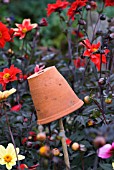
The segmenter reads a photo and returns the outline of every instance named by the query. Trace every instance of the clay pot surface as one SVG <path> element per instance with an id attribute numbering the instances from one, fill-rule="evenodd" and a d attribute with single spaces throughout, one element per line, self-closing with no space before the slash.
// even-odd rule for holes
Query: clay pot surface
<path id="1" fill-rule="evenodd" d="M 30 90 L 37 114 L 38 118 L 38 124 L 46 124 L 53 121 L 63 117 L 69 114 L 78 109 L 83 105 L 83 101 L 78 98 L 72 89 L 64 78 L 58 71 L 55 66 L 53 66 L 45 69 L 28 77 L 28 79 Z"/>

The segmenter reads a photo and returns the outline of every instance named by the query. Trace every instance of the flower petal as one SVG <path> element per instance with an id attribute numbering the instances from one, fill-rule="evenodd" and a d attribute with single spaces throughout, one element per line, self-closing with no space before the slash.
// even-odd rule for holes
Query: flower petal
<path id="1" fill-rule="evenodd" d="M 12 164 L 10 163 L 6 163 L 6 168 L 9 170 L 13 169 L 12 168 Z"/>
<path id="2" fill-rule="evenodd" d="M 25 159 L 25 156 L 21 155 L 18 155 L 18 159 L 21 160 Z"/>
<path id="3" fill-rule="evenodd" d="M 6 154 L 6 150 L 1 144 L 0 146 L 0 158 L 1 158 Z"/>
<path id="4" fill-rule="evenodd" d="M 106 159 L 112 156 L 111 149 L 112 149 L 112 145 L 108 144 L 105 145 L 98 150 L 98 157 L 100 157 L 104 159 Z"/>

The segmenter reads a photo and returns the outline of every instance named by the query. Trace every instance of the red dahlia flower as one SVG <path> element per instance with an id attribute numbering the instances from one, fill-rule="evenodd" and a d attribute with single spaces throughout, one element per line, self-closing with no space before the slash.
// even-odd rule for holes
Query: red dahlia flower
<path id="1" fill-rule="evenodd" d="M 99 42 L 96 44 L 91 44 L 89 40 L 90 39 L 85 39 L 87 40 L 84 40 L 82 44 L 86 47 L 86 50 L 83 55 L 85 56 L 89 56 L 96 52 L 97 52 L 100 47 L 100 42 Z"/>
<path id="2" fill-rule="evenodd" d="M 13 66 L 12 64 L 10 68 L 6 68 L 2 71 L 4 72 L 0 72 L 0 85 L 1 83 L 3 87 L 5 87 L 7 83 L 17 80 L 16 74 L 17 75 L 19 73 L 21 73 L 21 70 L 15 67 L 14 68 L 14 64 Z"/>
<path id="3" fill-rule="evenodd" d="M 105 4 L 105 6 L 114 6 L 114 0 L 104 0 Z"/>
<path id="4" fill-rule="evenodd" d="M 26 35 L 27 32 L 30 31 L 38 26 L 38 24 L 34 23 L 36 24 L 31 24 L 30 19 L 24 19 L 22 23 L 23 24 L 14 24 L 19 28 L 13 28 L 14 34 L 14 36 L 20 36 L 20 39 L 23 39 Z"/>
<path id="5" fill-rule="evenodd" d="M 60 8 L 60 10 L 66 8 L 69 4 L 70 3 L 65 0 L 61 1 L 63 0 L 57 0 L 55 4 L 48 4 L 47 9 L 47 16 L 49 16 L 54 12 L 58 11 Z"/>
<path id="6" fill-rule="evenodd" d="M 10 41 L 11 38 L 9 33 L 9 29 L 1 22 L 0 23 L 0 48 L 4 48 L 6 42 Z"/>
<path id="7" fill-rule="evenodd" d="M 77 0 L 71 4 L 71 6 L 68 11 L 67 15 L 68 15 L 70 19 L 74 20 L 74 15 L 78 12 L 77 9 L 81 8 L 87 4 L 85 3 L 89 0 Z"/>
<path id="8" fill-rule="evenodd" d="M 83 41 L 82 46 L 83 44 L 86 48 L 85 52 L 84 52 L 83 56 L 87 56 L 90 57 L 91 61 L 95 64 L 98 70 L 100 70 L 100 67 L 101 63 L 100 65 L 101 61 L 101 54 L 100 53 L 96 53 L 100 47 L 100 42 L 99 42 L 96 44 L 91 44 L 89 40 L 87 39 Z M 109 54 L 109 50 L 107 48 L 105 51 L 104 49 L 104 54 L 102 54 L 102 63 L 106 63 L 106 56 L 108 52 Z"/>

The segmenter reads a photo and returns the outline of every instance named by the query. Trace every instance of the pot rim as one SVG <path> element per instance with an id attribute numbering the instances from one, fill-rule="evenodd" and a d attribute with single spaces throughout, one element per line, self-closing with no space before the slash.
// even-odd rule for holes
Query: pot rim
<path id="1" fill-rule="evenodd" d="M 44 73 L 45 72 L 49 71 L 51 68 L 57 68 L 55 66 L 51 66 L 49 67 L 48 67 L 44 69 L 43 69 L 40 71 L 33 74 L 27 78 L 28 80 L 38 76 Z"/>
<path id="2" fill-rule="evenodd" d="M 54 121 L 66 116 L 69 114 L 70 114 L 75 111 L 79 109 L 84 103 L 83 101 L 79 99 L 78 103 L 75 104 L 69 108 L 60 112 L 60 113 L 55 114 L 43 119 L 39 120 L 37 120 L 37 122 L 39 125 L 42 124 L 46 124 Z"/>

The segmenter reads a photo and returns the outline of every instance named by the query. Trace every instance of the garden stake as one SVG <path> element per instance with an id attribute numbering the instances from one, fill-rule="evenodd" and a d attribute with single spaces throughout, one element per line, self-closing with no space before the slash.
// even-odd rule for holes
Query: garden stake
<path id="1" fill-rule="evenodd" d="M 64 156 L 64 159 L 66 167 L 66 170 L 69 170 L 70 169 L 70 165 L 68 152 L 67 147 L 65 135 L 65 132 L 62 119 L 63 118 L 59 119 L 59 124 L 60 132 L 62 132 L 62 138 L 61 139 Z"/>

